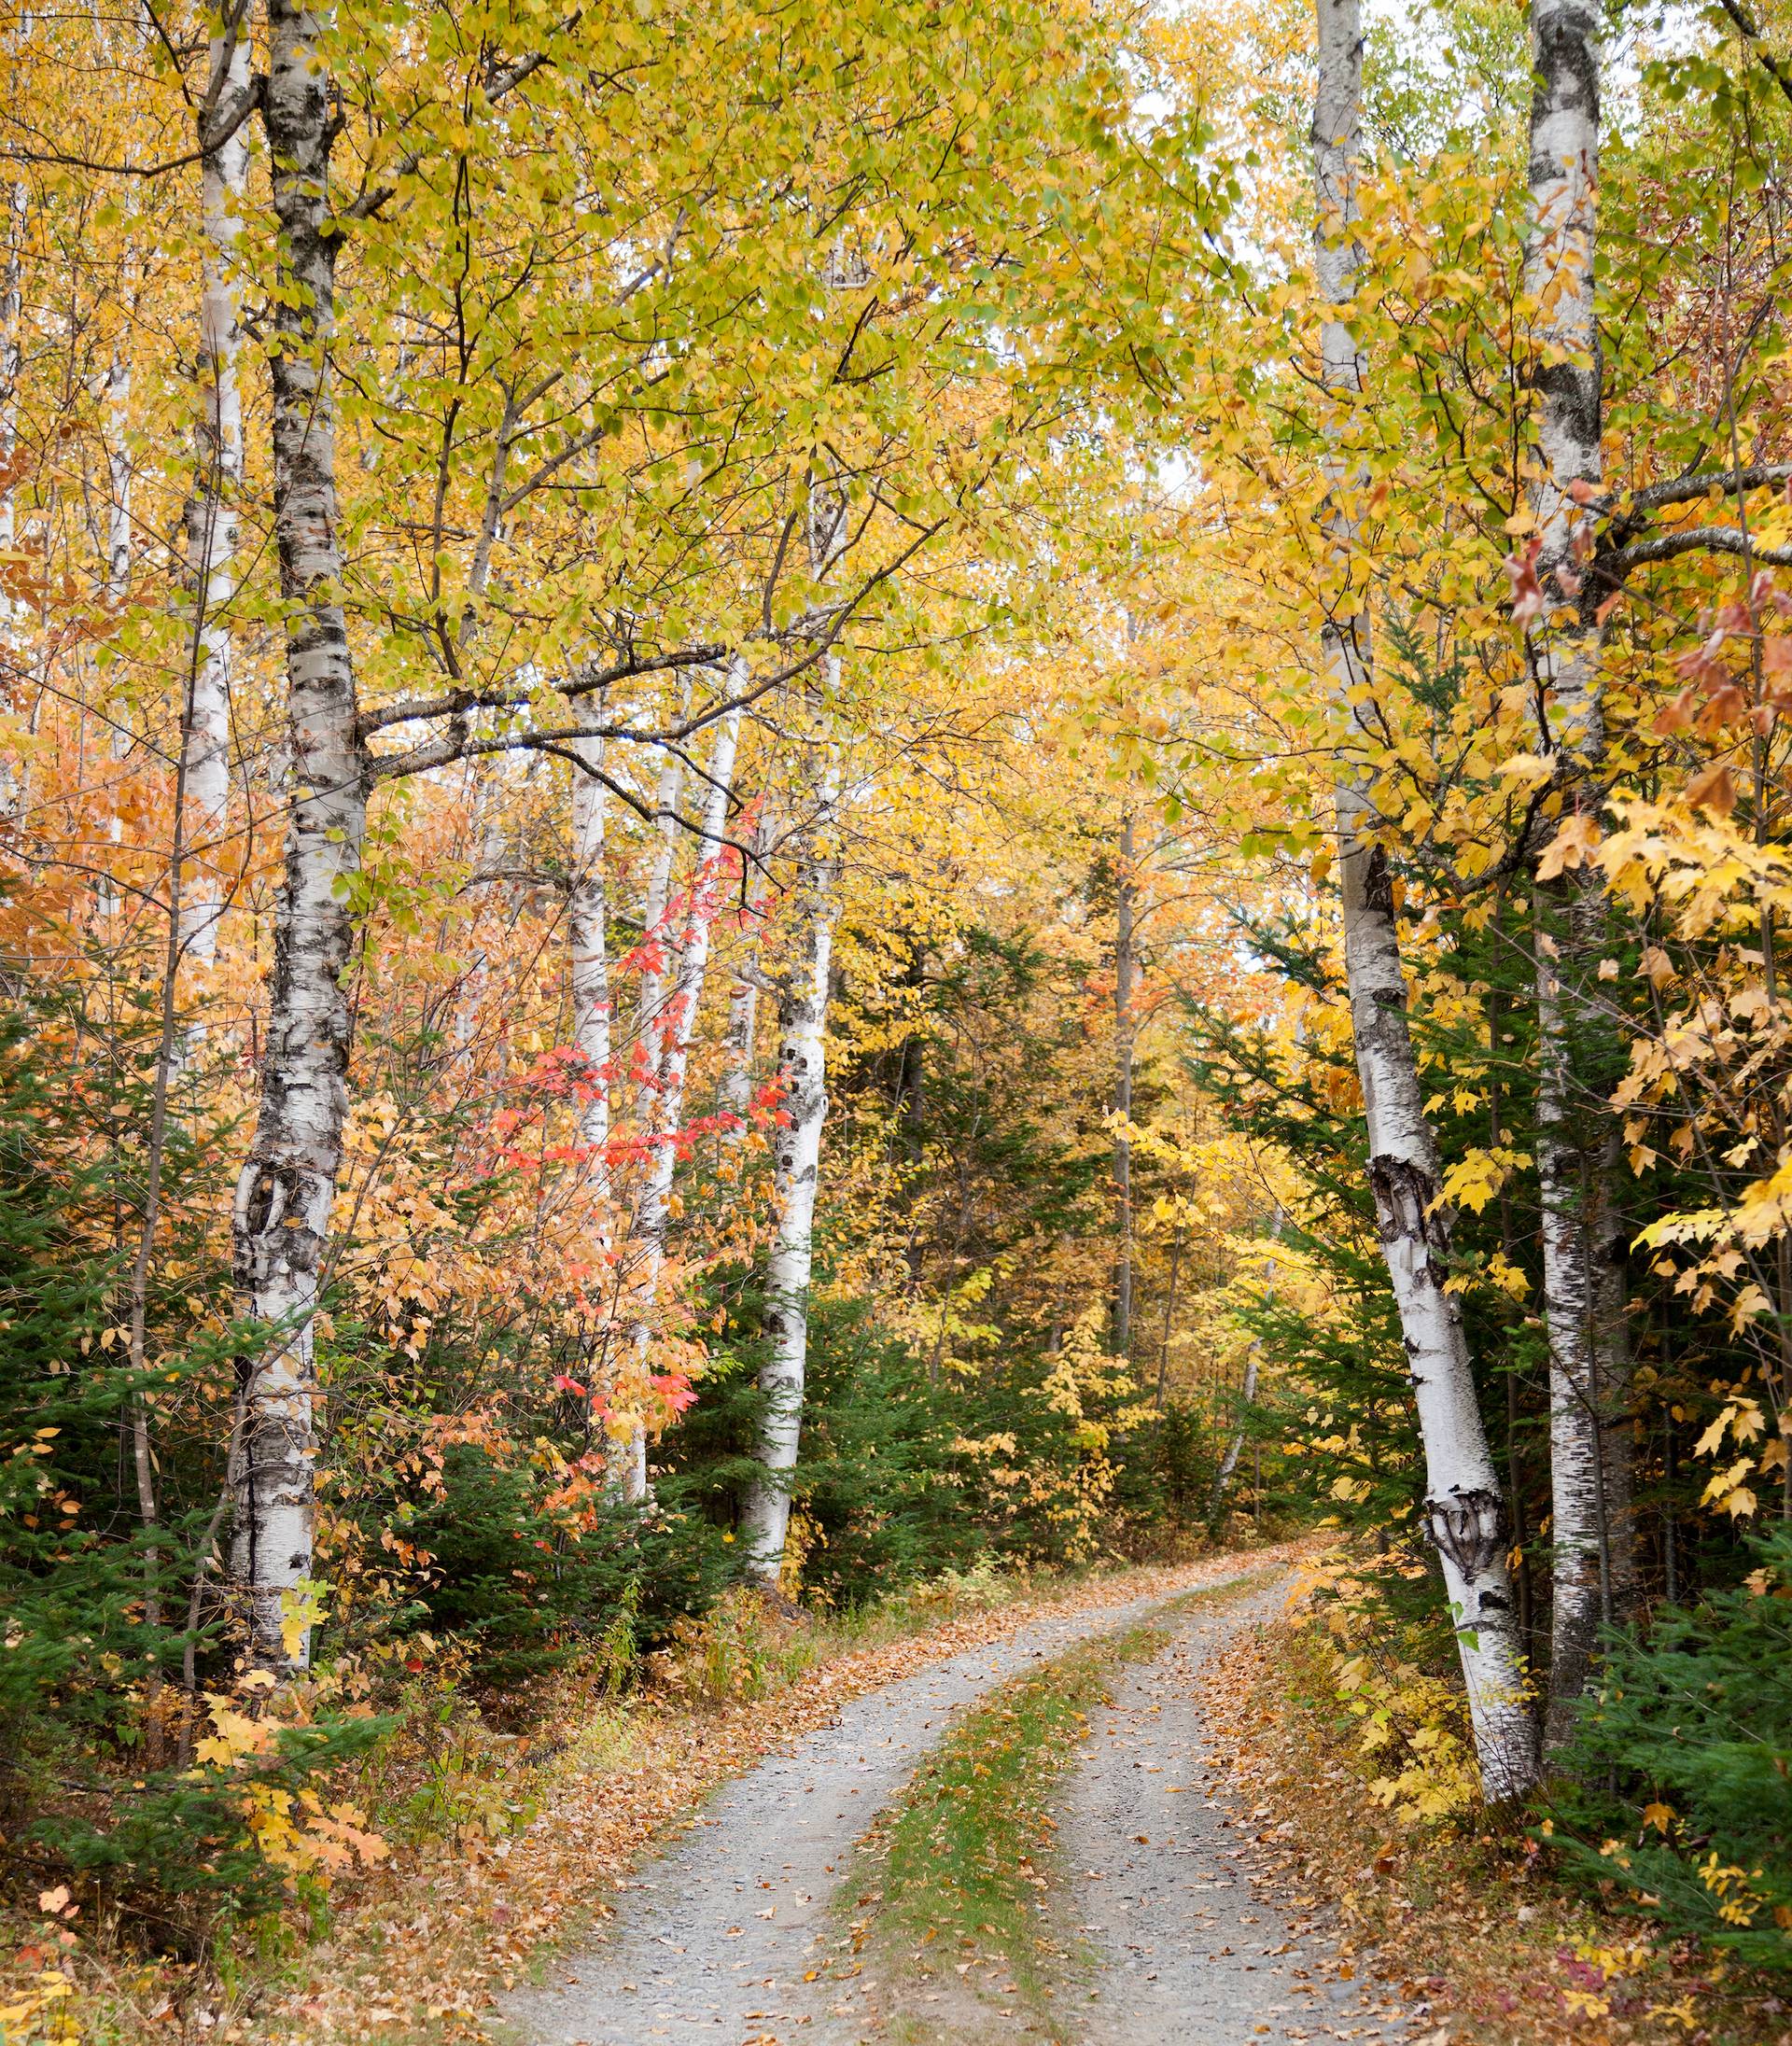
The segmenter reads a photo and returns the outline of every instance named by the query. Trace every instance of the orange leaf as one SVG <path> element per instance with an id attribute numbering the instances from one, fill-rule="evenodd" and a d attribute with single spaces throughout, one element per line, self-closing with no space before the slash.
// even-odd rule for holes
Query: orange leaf
<path id="1" fill-rule="evenodd" d="M 1728 817 L 1734 808 L 1737 798 L 1733 778 L 1729 764 L 1716 764 L 1702 771 L 1687 784 L 1685 793 L 1687 803 L 1707 808 L 1717 817 Z"/>

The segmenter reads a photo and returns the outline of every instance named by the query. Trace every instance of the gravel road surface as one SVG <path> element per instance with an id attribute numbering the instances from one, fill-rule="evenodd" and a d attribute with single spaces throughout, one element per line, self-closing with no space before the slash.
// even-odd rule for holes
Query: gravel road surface
<path id="1" fill-rule="evenodd" d="M 1178 1594 L 1159 1591 L 1124 1604 L 1048 1618 L 847 1703 L 836 1720 L 721 1790 L 679 1839 L 629 1883 L 601 1941 L 581 1955 L 550 1960 L 545 1986 L 511 1996 L 503 2012 L 509 2035 L 525 2046 L 649 2046 L 659 2039 L 749 2046 L 847 2046 L 880 2036 L 857 1983 L 803 1980 L 824 1964 L 832 1893 L 855 1842 L 903 1787 L 958 1711 L 1029 1666 L 1159 1612 Z M 1226 1634 L 1275 1609 L 1274 1591 L 1169 1616 L 1176 1638 L 1155 1660 L 1117 1673 L 1114 1704 L 1095 1717 L 1085 1762 L 1067 1796 L 1061 1841 L 1071 1884 L 1071 1920 L 1100 1961 L 1075 2028 L 1094 2046 L 1234 2046 L 1336 2038 L 1368 2042 L 1398 2036 L 1358 1985 L 1329 1980 L 1320 1967 L 1323 1940 L 1253 1893 L 1248 1872 L 1248 1826 L 1202 1788 L 1205 1743 L 1192 1676 Z M 1248 1557 L 1237 1568 L 1190 1576 L 1188 1589 L 1232 1583 L 1254 1567 Z"/>
<path id="2" fill-rule="evenodd" d="M 515 2038 L 534 2046 L 642 2046 L 659 2040 L 822 2046 L 861 2036 L 847 2017 L 831 2014 L 802 1979 L 830 1922 L 827 1908 L 837 1873 L 855 1841 L 941 1737 L 950 1715 L 1034 1662 L 1057 1656 L 1081 1641 L 1130 1626 L 1167 1602 L 1163 1591 L 1123 1604 L 1043 1619 L 1001 1641 L 958 1656 L 846 1704 L 837 1722 L 766 1760 L 717 1794 L 685 1834 L 631 1881 L 601 1941 L 581 1955 L 551 1961 L 545 1988 L 512 1996 L 503 2012 Z M 1223 1582 L 1253 1567 L 1246 1557 L 1235 1572 L 1190 1573 L 1189 1585 Z"/>
<path id="3" fill-rule="evenodd" d="M 1196 1673 L 1227 1635 L 1276 1610 L 1280 1591 L 1179 1615 L 1174 1643 L 1151 1661 L 1121 1669 L 1112 1705 L 1093 1716 L 1085 1759 L 1067 1798 L 1058 1842 L 1072 1887 L 1073 1923 L 1101 1958 L 1078 2031 L 1087 2046 L 1277 2046 L 1285 2041 L 1390 2041 L 1407 2037 L 1404 2014 L 1385 2009 L 1364 1983 L 1336 1980 L 1323 1930 L 1253 1892 L 1250 1873 L 1250 1835 L 1274 1815 L 1248 1815 L 1204 1787 L 1209 1745 L 1196 1696 Z"/>

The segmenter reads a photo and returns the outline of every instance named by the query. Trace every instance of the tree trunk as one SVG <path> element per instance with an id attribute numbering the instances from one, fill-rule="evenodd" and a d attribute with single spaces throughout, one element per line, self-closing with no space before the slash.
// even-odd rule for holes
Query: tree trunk
<path id="1" fill-rule="evenodd" d="M 574 740 L 571 750 L 588 771 L 575 771 L 571 792 L 572 853 L 568 900 L 568 933 L 572 1013 L 571 1043 L 584 1062 L 587 1091 L 580 1114 L 581 1137 L 589 1153 L 588 1183 L 597 1204 L 607 1209 L 611 1196 L 608 1157 L 611 1123 L 610 1092 L 613 1048 L 608 948 L 608 918 L 605 857 L 607 791 L 596 776 L 603 764 L 603 740 L 594 736 Z"/>
<path id="2" fill-rule="evenodd" d="M 261 1338 L 244 1366 L 244 1435 L 234 1490 L 233 1563 L 257 1663 L 286 1674 L 308 1665 L 318 1392 L 314 1353 L 314 1312 L 343 1144 L 351 1006 L 344 982 L 353 937 L 347 887 L 358 869 L 367 802 L 367 766 L 357 740 L 354 674 L 341 600 L 343 564 L 337 527 L 334 398 L 328 365 L 339 240 L 331 226 L 329 190 L 332 85 L 317 47 L 332 13 L 269 0 L 269 75 L 264 110 L 281 252 L 272 362 L 274 527 L 286 615 L 289 816 L 256 1137 L 237 1184 L 233 1262 L 244 1310 Z"/>
<path id="3" fill-rule="evenodd" d="M 745 1138 L 752 1095 L 752 1072 L 756 1047 L 758 999 L 760 990 L 759 937 L 768 914 L 773 889 L 761 864 L 753 863 L 744 877 L 747 906 L 743 917 L 745 954 L 734 977 L 723 1032 L 721 1073 L 716 1103 L 723 1124 L 721 1136 L 723 1146 L 737 1146 Z M 769 810 L 761 806 L 750 843 L 755 862 L 768 859 L 777 834 Z"/>
<path id="4" fill-rule="evenodd" d="M 1235 1474 L 1246 1437 L 1246 1429 L 1241 1425 L 1234 1432 L 1215 1476 L 1209 1501 L 1207 1518 L 1210 1528 L 1217 1525 L 1225 1492 Z M 1247 1408 L 1253 1405 L 1258 1382 L 1260 1345 L 1253 1342 L 1247 1357 L 1241 1392 L 1242 1406 Z"/>
<path id="5" fill-rule="evenodd" d="M 757 1381 L 764 1398 L 755 1451 L 767 1475 L 751 1486 L 743 1513 L 747 1569 L 763 1585 L 776 1585 L 782 1568 L 790 1512 L 790 1479 L 799 1447 L 807 1344 L 813 1222 L 822 1130 L 828 1103 L 825 1088 L 825 1030 L 831 982 L 833 934 L 838 912 L 839 856 L 830 844 L 836 828 L 841 777 L 837 757 L 830 746 L 818 816 L 805 845 L 795 882 L 792 918 L 798 950 L 779 996 L 781 1108 L 790 1120 L 777 1130 L 774 1153 L 775 1239 L 768 1261 L 765 1324 L 771 1350 Z M 830 654 L 827 692 L 831 702 L 838 694 L 838 658 Z"/>
<path id="6" fill-rule="evenodd" d="M 649 1098 L 655 1114 L 649 1130 L 649 1162 L 638 1227 L 641 1245 L 638 1294 L 643 1310 L 636 1330 L 636 1366 L 644 1394 L 653 1331 L 651 1318 L 659 1292 L 692 1037 L 706 979 L 711 932 L 730 867 L 722 841 L 726 831 L 741 713 L 735 708 L 718 724 L 709 765 L 707 796 L 702 824 L 703 837 L 682 921 L 676 983 L 657 1019 L 656 1089 Z M 625 1499 L 638 1503 L 648 1496 L 646 1426 L 637 1424 L 632 1435 L 622 1490 Z"/>
<path id="7" fill-rule="evenodd" d="M 1617 1123 L 1604 1106 L 1611 1034 L 1593 992 L 1608 919 L 1597 870 L 1583 865 L 1539 892 L 1537 988 L 1539 1026 L 1538 1169 L 1543 1208 L 1544 1308 L 1549 1340 L 1554 1597 L 1547 1747 L 1556 1752 L 1570 1733 L 1593 1665 L 1600 1627 L 1630 1612 L 1636 1594 L 1631 1533 L 1631 1382 Z M 1531 223 L 1524 283 L 1537 302 L 1540 482 L 1534 498 L 1536 569 L 1546 613 L 1533 633 L 1533 653 L 1550 701 L 1544 743 L 1553 753 L 1564 818 L 1601 809 L 1605 764 L 1597 604 L 1601 593 L 1579 571 L 1591 541 L 1590 515 L 1575 500 L 1575 485 L 1596 492 L 1602 476 L 1602 371 L 1594 298 L 1600 109 L 1601 14 L 1591 0 L 1533 0 L 1531 21 L 1534 83 L 1530 138 Z"/>
<path id="8" fill-rule="evenodd" d="M 1120 1122 L 1114 1136 L 1113 1163 L 1116 1241 L 1112 1346 L 1115 1354 L 1125 1356 L 1130 1352 L 1133 1283 L 1133 1229 L 1130 1139 L 1126 1126 L 1132 1111 L 1134 1036 L 1132 1010 L 1135 984 L 1135 820 L 1129 811 L 1123 820 L 1116 886 L 1114 1114 Z"/>
<path id="9" fill-rule="evenodd" d="M 108 497 L 106 557 L 103 596 L 107 608 L 116 614 L 128 602 L 132 563 L 132 505 L 133 471 L 128 441 L 132 379 L 128 359 L 115 347 L 108 371 L 105 392 Z M 114 755 L 120 758 L 125 748 L 115 739 Z"/>
<path id="10" fill-rule="evenodd" d="M 199 405 L 194 488 L 187 507 L 188 561 L 196 609 L 197 647 L 185 752 L 188 798 L 192 811 L 189 838 L 198 864 L 189 889 L 189 953 L 203 965 L 215 960 L 224 894 L 219 862 L 227 823 L 232 636 L 228 611 L 233 598 L 243 466 L 243 427 L 239 382 L 241 291 L 235 269 L 249 159 L 246 128 L 240 125 L 226 142 L 203 154 L 201 167 L 203 231 L 201 328 L 197 378 Z M 251 48 L 242 7 L 228 8 L 210 46 L 207 105 L 216 110 L 235 106 L 251 90 Z"/>
<path id="11" fill-rule="evenodd" d="M 647 955 L 638 993 L 637 1046 L 633 1064 L 637 1081 L 638 1115 L 643 1127 L 651 1127 L 655 1116 L 651 1100 L 658 1082 L 662 1043 L 661 1011 L 665 1001 L 673 936 L 666 917 L 679 839 L 678 802 L 682 781 L 682 761 L 670 748 L 664 750 L 655 800 L 658 837 L 651 865 L 642 913 L 642 944 Z M 681 701 L 688 707 L 688 688 Z"/>
<path id="12" fill-rule="evenodd" d="M 1446 1291 L 1449 1226 L 1441 1203 L 1441 1175 L 1409 1030 L 1392 880 L 1382 851 L 1368 839 L 1368 796 L 1355 766 L 1341 758 L 1336 797 L 1345 961 L 1368 1138 L 1370 1184 L 1381 1242 L 1401 1324 L 1426 1464 L 1425 1523 L 1438 1552 L 1454 1619 L 1482 1783 L 1490 1801 L 1520 1796 L 1536 1779 L 1535 1744 L 1518 1642 L 1504 1511 L 1456 1302 Z M 1324 386 L 1347 403 L 1364 388 L 1364 368 L 1351 329 L 1340 315 L 1355 293 L 1359 259 L 1353 239 L 1361 108 L 1362 40 L 1358 0 L 1319 0 L 1319 76 L 1312 135 L 1317 209 L 1316 266 L 1321 299 L 1329 311 L 1323 336 Z M 1368 619 L 1357 610 L 1329 618 L 1323 634 L 1323 659 L 1333 694 L 1347 721 L 1370 687 Z M 1350 591 L 1348 566 L 1358 535 L 1346 500 L 1355 482 L 1336 455 L 1326 464 L 1332 497 L 1326 524 L 1340 591 Z"/>
<path id="13" fill-rule="evenodd" d="M 128 362 L 115 346 L 107 374 L 105 399 L 108 495 L 105 558 L 101 595 L 104 605 L 116 620 L 128 601 L 132 560 L 131 527 L 133 470 L 128 441 L 131 375 Z M 107 742 L 111 762 L 120 768 L 128 760 L 133 744 L 129 705 L 115 695 L 109 710 Z M 102 918 L 118 918 L 123 906 L 110 876 L 102 870 L 96 897 Z M 106 833 L 112 848 L 122 847 L 124 832 L 119 775 L 114 786 Z"/>

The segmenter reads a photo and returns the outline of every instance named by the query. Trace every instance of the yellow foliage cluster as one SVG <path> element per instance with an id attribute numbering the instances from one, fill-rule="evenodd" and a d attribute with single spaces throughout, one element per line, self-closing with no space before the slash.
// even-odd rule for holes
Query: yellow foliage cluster
<path id="1" fill-rule="evenodd" d="M 1312 1605 L 1327 1638 L 1335 1696 L 1359 1728 L 1357 1746 L 1365 1767 L 1367 1798 L 1407 1825 L 1451 1822 L 1480 1808 L 1481 1788 L 1459 1684 L 1420 1666 L 1390 1619 L 1380 1580 L 1395 1564 L 1364 1562 L 1340 1548 L 1311 1561 L 1302 1569 L 1301 1592 Z"/>

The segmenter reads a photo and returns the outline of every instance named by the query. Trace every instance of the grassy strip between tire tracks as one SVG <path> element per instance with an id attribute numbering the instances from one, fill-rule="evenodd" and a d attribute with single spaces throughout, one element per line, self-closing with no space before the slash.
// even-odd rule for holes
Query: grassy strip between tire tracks
<path id="1" fill-rule="evenodd" d="M 1237 1598 L 1271 1581 L 1274 1572 L 1260 1571 L 1176 1598 L 1139 1625 L 1088 1642 L 1004 1685 L 961 1717 L 901 1795 L 875 1822 L 838 1896 L 849 1923 L 845 1945 L 865 1959 L 891 2041 L 970 2045 L 1005 2011 L 1025 2017 L 1027 2035 L 1060 2042 L 1068 2034 L 1054 2004 L 1065 1984 L 1085 1970 L 1092 1958 L 1061 1928 L 1055 1907 L 1062 1895 L 1052 1804 L 1057 1780 L 1073 1764 L 1091 1713 L 1108 1700 L 1110 1678 L 1123 1665 L 1156 1655 L 1172 1638 L 1167 1621 L 1192 1606 Z M 1002 2037 L 1015 2038 L 1012 2019 L 1002 2022 Z"/>

